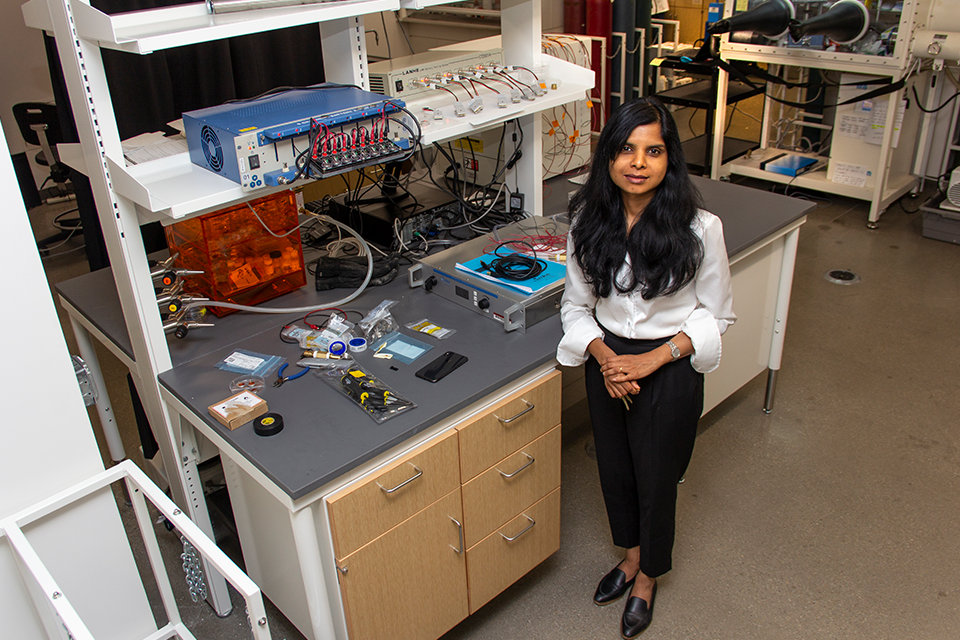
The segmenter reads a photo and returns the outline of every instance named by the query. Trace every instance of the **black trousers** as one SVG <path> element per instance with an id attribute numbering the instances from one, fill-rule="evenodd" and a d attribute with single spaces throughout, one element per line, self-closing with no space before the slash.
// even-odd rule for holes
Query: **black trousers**
<path id="1" fill-rule="evenodd" d="M 677 484 L 685 472 L 692 455 L 698 421 L 703 409 L 703 374 L 694 371 L 687 357 L 668 364 L 639 382 L 640 388 L 628 410 L 621 399 L 612 398 L 606 390 L 598 362 L 590 357 L 585 366 L 585 382 L 597 453 L 600 480 L 614 544 L 624 548 L 639 547 L 641 572 L 653 578 L 671 570 L 676 516 Z M 668 338 L 653 340 L 627 340 L 605 331 L 605 343 L 619 355 L 646 353 L 665 343 Z"/>

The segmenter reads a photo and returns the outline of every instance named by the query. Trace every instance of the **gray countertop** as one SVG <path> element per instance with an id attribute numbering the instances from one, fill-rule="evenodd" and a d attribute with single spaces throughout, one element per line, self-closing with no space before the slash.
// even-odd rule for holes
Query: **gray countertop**
<path id="1" fill-rule="evenodd" d="M 160 374 L 160 383 L 219 433 L 232 446 L 295 500 L 435 424 L 524 374 L 551 361 L 561 334 L 559 315 L 533 326 L 525 334 L 504 332 L 501 325 L 419 289 L 410 289 L 403 277 L 386 286 L 370 289 L 348 306 L 364 313 L 386 298 L 399 301 L 392 311 L 401 324 L 425 318 L 458 332 L 444 342 L 402 329 L 434 347 L 410 365 L 373 358 L 369 351 L 358 356 L 358 364 L 419 406 L 379 425 L 312 372 L 279 388 L 268 386 L 262 394 L 271 411 L 282 414 L 286 426 L 278 436 L 257 437 L 250 422 L 231 432 L 211 417 L 206 407 L 229 396 L 229 382 L 237 375 L 217 369 L 213 366 L 237 348 L 285 356 L 293 368 L 301 350 L 278 340 L 279 327 L 294 320 L 292 315 L 235 314 L 216 321 L 216 328 L 193 330 L 185 340 L 168 339 L 174 369 Z M 741 186 L 694 177 L 708 208 L 723 220 L 727 248 L 730 258 L 802 217 L 812 207 L 812 203 Z M 56 285 L 57 292 L 132 358 L 133 354 L 109 268 Z M 469 357 L 468 363 L 435 385 L 415 377 L 414 372 L 449 349 Z M 346 290 L 317 293 L 309 285 L 263 306 L 284 307 L 320 305 L 343 296 Z M 549 180 L 550 192 L 544 200 L 545 214 L 565 211 L 568 192 L 577 187 L 563 178 Z"/>
<path id="2" fill-rule="evenodd" d="M 381 453 L 431 427 L 435 423 L 477 401 L 520 376 L 553 360 L 561 334 L 559 315 L 529 328 L 525 334 L 504 332 L 500 324 L 419 289 L 412 289 L 401 278 L 388 285 L 365 291 L 349 308 L 369 309 L 385 299 L 399 301 L 391 310 L 400 325 L 426 318 L 457 333 L 442 341 L 402 328 L 401 332 L 433 347 L 410 364 L 373 357 L 371 350 L 356 355 L 357 364 L 418 406 L 380 424 L 319 378 L 320 374 L 313 372 L 276 388 L 269 384 L 259 395 L 267 401 L 269 410 L 283 415 L 284 430 L 275 436 L 257 437 L 250 422 L 230 432 L 208 414 L 207 407 L 229 396 L 228 384 L 237 374 L 221 371 L 214 366 L 233 351 L 229 346 L 177 367 L 158 376 L 162 385 L 202 418 L 230 444 L 294 499 L 301 497 Z M 275 327 L 246 338 L 236 345 L 255 352 L 285 356 L 294 370 L 301 349 L 278 340 L 279 319 Z M 468 362 L 439 382 L 431 383 L 414 376 L 416 371 L 449 349 L 468 357 Z"/>

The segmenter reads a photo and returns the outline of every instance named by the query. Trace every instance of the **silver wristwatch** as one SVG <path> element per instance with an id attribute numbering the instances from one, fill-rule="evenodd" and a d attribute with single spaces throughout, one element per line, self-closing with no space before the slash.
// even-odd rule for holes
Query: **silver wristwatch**
<path id="1" fill-rule="evenodd" d="M 674 361 L 681 357 L 681 352 L 679 348 L 672 340 L 668 340 L 665 344 L 670 348 L 671 354 Z"/>

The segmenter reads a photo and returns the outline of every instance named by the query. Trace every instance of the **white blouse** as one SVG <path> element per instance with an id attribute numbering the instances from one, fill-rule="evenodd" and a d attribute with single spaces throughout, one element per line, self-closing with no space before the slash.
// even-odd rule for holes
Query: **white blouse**
<path id="1" fill-rule="evenodd" d="M 565 290 L 560 311 L 564 335 L 557 349 L 557 360 L 564 366 L 578 366 L 588 359 L 587 347 L 595 338 L 604 337 L 600 325 L 618 336 L 629 339 L 654 339 L 672 337 L 682 330 L 691 340 L 695 350 L 690 363 L 697 372 L 708 373 L 719 367 L 721 353 L 721 336 L 735 321 L 731 280 L 721 221 L 711 213 L 700 210 L 691 227 L 703 243 L 703 261 L 693 281 L 675 294 L 644 301 L 638 288 L 625 295 L 614 290 L 608 298 L 598 298 L 585 280 L 581 269 L 575 258 L 572 236 L 568 234 Z M 628 255 L 617 278 L 628 278 L 630 266 Z"/>

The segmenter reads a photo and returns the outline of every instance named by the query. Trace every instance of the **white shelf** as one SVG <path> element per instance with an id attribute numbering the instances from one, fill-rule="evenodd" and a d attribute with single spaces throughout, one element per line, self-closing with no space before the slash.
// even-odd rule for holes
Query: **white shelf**
<path id="1" fill-rule="evenodd" d="M 405 9 L 412 10 L 417 10 L 457 2 L 460 0 L 400 0 L 400 6 Z"/>
<path id="2" fill-rule="evenodd" d="M 583 98 L 586 92 L 592 88 L 594 83 L 594 73 L 590 70 L 548 55 L 543 55 L 544 68 L 537 70 L 541 81 L 547 85 L 547 94 L 534 100 L 508 104 L 506 108 L 498 108 L 497 95 L 482 88 L 483 110 L 476 114 L 469 111 L 466 117 L 456 117 L 453 112 L 455 99 L 446 92 L 439 91 L 433 94 L 419 95 L 407 102 L 407 109 L 416 115 L 425 106 L 441 110 L 445 117 L 442 121 L 428 120 L 428 125 L 423 128 L 421 144 L 425 145 L 466 136 L 519 117 L 544 111 Z M 453 87 L 460 96 L 463 103 L 468 101 L 458 87 Z M 555 81 L 559 84 L 556 90 L 550 88 Z M 536 136 L 538 131 L 530 133 Z"/>
<path id="3" fill-rule="evenodd" d="M 783 151 L 768 148 L 754 152 L 749 158 L 742 157 L 732 161 L 724 166 L 733 174 L 745 176 L 782 184 L 788 184 L 792 187 L 801 188 L 869 201 L 874 199 L 874 187 L 858 187 L 836 183 L 828 180 L 826 168 L 793 177 L 764 170 L 759 167 L 760 162 Z M 883 191 L 881 202 L 883 206 L 912 188 L 916 183 L 916 178 L 910 175 L 905 175 L 898 178 L 889 180 Z M 795 154 L 811 158 L 826 159 L 814 154 Z"/>
<path id="4" fill-rule="evenodd" d="M 201 213 L 222 208 L 234 202 L 264 196 L 288 187 L 266 188 L 247 193 L 236 183 L 192 163 L 186 153 L 127 167 L 123 162 L 108 158 L 109 170 L 115 191 L 138 205 L 138 214 L 143 222 L 159 220 L 168 223 Z M 416 116 L 425 105 L 440 109 L 448 116 L 442 121 L 428 120 L 421 141 L 423 145 L 462 137 L 516 118 L 553 108 L 581 98 L 593 85 L 593 71 L 550 56 L 543 56 L 544 68 L 538 69 L 540 80 L 548 85 L 547 94 L 534 100 L 511 104 L 505 109 L 498 108 L 495 93 L 483 91 L 484 108 L 477 115 L 468 111 L 469 117 L 457 118 L 453 112 L 454 98 L 445 92 L 418 97 L 407 103 L 407 109 Z M 70 145 L 69 157 L 74 158 L 80 152 L 79 145 Z M 562 77 L 556 90 L 549 88 Z M 527 132 L 532 136 L 540 133 Z"/>
<path id="5" fill-rule="evenodd" d="M 140 54 L 267 31 L 399 9 L 399 0 L 336 0 L 328 2 L 285 8 L 254 10 L 213 15 L 209 13 L 204 2 L 163 8 L 108 15 L 86 4 L 78 2 L 72 4 L 77 31 L 84 40 L 96 42 L 100 47 Z M 46 0 L 31 0 L 22 8 L 27 26 L 49 30 L 53 29 Z"/>
<path id="6" fill-rule="evenodd" d="M 109 158 L 108 163 L 114 190 L 137 205 L 139 217 L 143 223 L 158 220 L 169 223 L 191 216 L 222 208 L 234 202 L 265 196 L 290 187 L 263 188 L 254 192 L 244 192 L 239 184 L 192 163 L 188 154 L 184 153 L 146 163 L 128 167 Z"/>
<path id="7" fill-rule="evenodd" d="M 725 60 L 755 62 L 778 65 L 785 64 L 792 66 L 838 71 L 844 71 L 883 76 L 899 76 L 904 66 L 903 61 L 897 58 L 848 53 L 777 47 L 766 45 L 748 45 L 737 43 L 721 43 L 721 54 Z"/>

